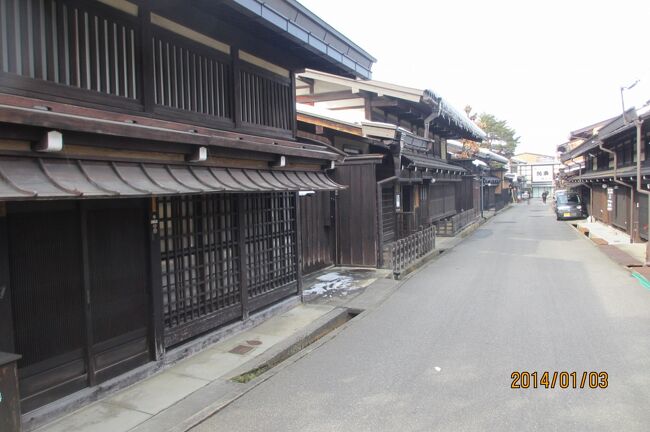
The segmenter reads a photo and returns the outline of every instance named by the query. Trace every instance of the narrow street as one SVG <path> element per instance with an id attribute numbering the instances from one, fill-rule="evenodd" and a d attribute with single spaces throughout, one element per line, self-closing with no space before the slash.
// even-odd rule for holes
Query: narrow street
<path id="1" fill-rule="evenodd" d="M 525 430 L 646 431 L 650 422 L 650 339 L 650 293 L 636 282 L 626 270 L 613 263 L 566 223 L 556 221 L 549 206 L 535 200 L 529 205 L 517 205 L 490 220 L 466 240 L 416 273 L 378 309 L 356 320 L 333 339 L 280 372 L 194 429 L 198 432 L 223 430 L 238 431 L 521 431 Z M 608 388 L 543 388 L 511 389 L 511 374 L 516 371 L 542 372 L 608 372 Z"/>

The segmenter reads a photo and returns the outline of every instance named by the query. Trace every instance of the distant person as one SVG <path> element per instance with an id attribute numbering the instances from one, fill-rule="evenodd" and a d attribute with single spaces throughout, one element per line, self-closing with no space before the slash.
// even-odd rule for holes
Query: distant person
<path id="1" fill-rule="evenodd" d="M 542 193 L 542 197 L 543 203 L 547 203 L 546 202 L 548 195 L 548 191 L 546 191 Z"/>

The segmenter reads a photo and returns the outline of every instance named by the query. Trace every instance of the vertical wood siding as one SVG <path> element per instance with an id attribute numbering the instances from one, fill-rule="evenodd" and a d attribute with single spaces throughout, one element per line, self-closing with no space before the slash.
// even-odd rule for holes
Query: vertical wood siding
<path id="1" fill-rule="evenodd" d="M 334 234 L 335 228 L 332 222 L 332 213 L 331 192 L 326 192 L 320 191 L 311 196 L 306 196 L 300 197 L 301 236 L 302 240 L 301 248 L 302 252 L 303 273 L 309 273 L 329 266 L 334 264 Z"/>
<path id="2" fill-rule="evenodd" d="M 351 165 L 338 167 L 335 173 L 336 181 L 349 187 L 338 192 L 338 200 L 339 216 L 337 221 L 338 225 L 338 264 L 357 266 L 377 266 L 377 208 L 375 167 L 374 163 L 366 165 Z M 391 193 L 387 193 L 386 206 L 394 203 L 394 198 L 388 197 Z M 394 217 L 394 209 L 389 216 L 388 226 L 385 218 L 383 222 L 384 226 L 389 230 L 390 216 Z"/>

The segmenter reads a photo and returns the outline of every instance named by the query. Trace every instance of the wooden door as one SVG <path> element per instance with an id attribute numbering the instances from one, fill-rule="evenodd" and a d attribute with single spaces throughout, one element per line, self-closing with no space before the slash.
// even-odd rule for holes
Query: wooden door
<path id="1" fill-rule="evenodd" d="M 15 351 L 23 357 L 18 364 L 22 412 L 27 412 L 87 386 L 87 377 L 83 290 L 82 259 L 80 243 L 79 216 L 75 202 L 59 203 L 19 203 L 8 206 L 8 250 L 11 294 L 14 322 Z"/>
<path id="2" fill-rule="evenodd" d="M 148 333 L 148 269 L 146 215 L 142 200 L 123 200 L 91 203 L 85 206 L 87 234 L 89 292 L 90 306 L 88 325 L 90 335 L 92 384 L 102 382 L 145 363 L 150 360 Z"/>
<path id="3" fill-rule="evenodd" d="M 637 194 L 638 201 L 639 205 L 638 212 L 638 218 L 639 234 L 641 238 L 647 241 L 648 239 L 648 196 L 643 194 Z"/>
<path id="4" fill-rule="evenodd" d="M 338 192 L 337 205 L 338 209 L 337 228 L 338 235 L 337 242 L 337 263 L 341 265 L 354 266 L 369 266 L 373 267 L 377 265 L 377 202 L 375 168 L 374 164 L 353 164 L 338 166 L 335 175 L 335 180 L 339 183 L 349 187 Z"/>
<path id="5" fill-rule="evenodd" d="M 302 241 L 301 245 L 302 251 L 302 269 L 304 275 L 332 265 L 334 261 L 335 250 L 334 249 L 334 227 L 332 213 L 334 206 L 332 202 L 331 192 L 327 191 L 322 191 L 309 195 L 299 197 L 300 203 L 300 214 L 301 226 L 300 233 Z"/>
<path id="6" fill-rule="evenodd" d="M 628 222 L 629 214 L 629 202 L 630 198 L 628 193 L 628 189 L 621 186 L 614 191 L 614 217 L 613 224 L 619 228 L 624 229 L 627 233 L 629 230 L 629 220 Z"/>

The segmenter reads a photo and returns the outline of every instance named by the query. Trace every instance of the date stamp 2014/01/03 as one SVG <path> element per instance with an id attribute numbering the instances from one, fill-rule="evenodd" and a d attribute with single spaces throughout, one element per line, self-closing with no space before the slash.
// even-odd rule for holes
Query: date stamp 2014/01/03
<path id="1" fill-rule="evenodd" d="M 538 388 L 553 389 L 557 388 L 566 389 L 599 389 L 604 389 L 608 387 L 608 376 L 607 372 L 584 372 L 580 373 L 576 372 L 559 371 L 549 372 L 540 372 L 516 371 L 511 373 L 511 389 L 518 389 Z"/>

